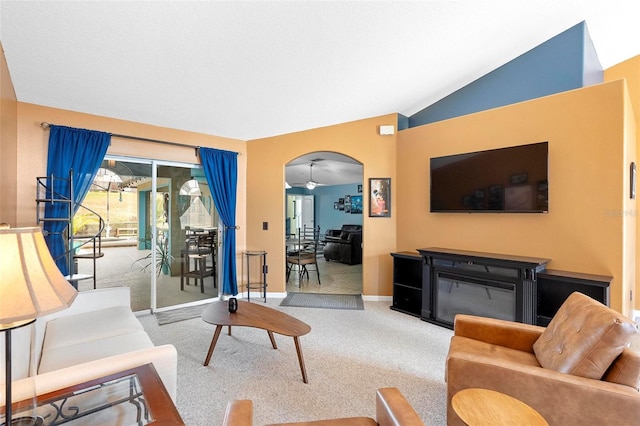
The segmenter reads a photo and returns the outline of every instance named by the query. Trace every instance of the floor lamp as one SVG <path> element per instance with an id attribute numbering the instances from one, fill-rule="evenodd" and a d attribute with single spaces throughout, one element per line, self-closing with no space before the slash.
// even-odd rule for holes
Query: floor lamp
<path id="1" fill-rule="evenodd" d="M 77 295 L 77 291 L 64 278 L 51 256 L 40 228 L 9 228 L 0 224 L 0 331 L 5 333 L 5 426 L 14 425 L 39 425 L 37 418 L 21 418 L 13 419 L 11 387 L 12 383 L 11 348 L 11 330 L 33 323 L 37 317 L 47 315 L 69 307 Z"/>

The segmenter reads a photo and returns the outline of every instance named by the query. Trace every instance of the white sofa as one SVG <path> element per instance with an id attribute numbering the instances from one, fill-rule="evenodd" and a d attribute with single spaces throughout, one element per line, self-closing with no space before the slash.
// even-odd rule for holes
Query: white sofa
<path id="1" fill-rule="evenodd" d="M 18 401 L 55 390 L 148 363 L 153 364 L 172 399 L 176 401 L 177 361 L 177 351 L 173 345 L 155 346 L 130 308 L 130 293 L 128 287 L 120 287 L 80 292 L 69 308 L 45 317 L 38 318 L 34 324 L 12 330 L 12 400 Z M 0 359 L 4 360 L 4 336 L 0 335 Z M 4 368 L 0 374 L 0 383 L 5 383 Z M 3 396 L 0 406 L 5 405 Z"/>

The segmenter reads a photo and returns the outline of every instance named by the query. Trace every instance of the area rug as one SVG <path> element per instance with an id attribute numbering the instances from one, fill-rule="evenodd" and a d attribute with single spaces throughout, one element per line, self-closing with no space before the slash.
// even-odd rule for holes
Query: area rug
<path id="1" fill-rule="evenodd" d="M 207 305 L 206 303 L 202 305 L 193 306 L 182 308 L 174 309 L 166 311 L 159 312 L 155 312 L 154 315 L 157 321 L 158 325 L 162 325 L 191 319 L 196 318 L 201 316 L 202 312 Z"/>
<path id="2" fill-rule="evenodd" d="M 296 307 L 317 308 L 338 309 L 355 310 L 363 310 L 364 306 L 361 295 L 357 295 L 308 293 L 300 293 L 290 292 L 280 304 L 280 306 L 289 306 Z"/>

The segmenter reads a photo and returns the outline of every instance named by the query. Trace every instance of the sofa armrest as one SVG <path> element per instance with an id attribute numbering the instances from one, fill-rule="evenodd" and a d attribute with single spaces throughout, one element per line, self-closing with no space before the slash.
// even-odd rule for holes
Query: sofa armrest
<path id="1" fill-rule="evenodd" d="M 253 406 L 251 400 L 235 400 L 228 403 L 223 421 L 223 426 L 252 426 L 253 422 Z"/>
<path id="2" fill-rule="evenodd" d="M 77 384 L 149 363 L 153 364 L 168 393 L 174 402 L 176 401 L 177 381 L 177 351 L 173 345 L 162 345 L 108 357 L 41 374 L 13 382 L 12 391 L 12 401 L 18 401 L 33 397 L 35 388 L 35 394 L 40 395 Z"/>
<path id="3" fill-rule="evenodd" d="M 637 425 L 637 420 L 640 416 L 640 393 L 631 387 L 562 373 L 536 366 L 496 358 L 488 351 L 486 355 L 461 351 L 450 353 L 447 363 L 447 421 L 450 426 L 463 424 L 452 408 L 451 399 L 459 391 L 469 388 L 485 388 L 509 395 L 525 403 L 540 413 L 550 425 L 556 424 L 561 425 L 596 424 Z"/>
<path id="4" fill-rule="evenodd" d="M 396 388 L 381 388 L 376 391 L 376 419 L 378 424 L 382 426 L 424 426 L 423 422 L 420 418 L 417 413 L 401 392 Z"/>
<path id="5" fill-rule="evenodd" d="M 348 240 L 352 245 L 356 245 L 359 247 L 361 243 L 362 239 L 362 235 L 361 232 L 353 232 L 349 234 Z"/>
<path id="6" fill-rule="evenodd" d="M 337 236 L 325 236 L 325 240 L 324 238 L 325 243 L 343 243 L 346 241 L 342 239 L 341 239 L 339 235 Z"/>
<path id="7" fill-rule="evenodd" d="M 526 352 L 533 353 L 533 345 L 545 328 L 538 326 L 503 320 L 463 314 L 457 314 L 454 320 L 454 335 L 464 337 L 476 340 Z"/>
<path id="8" fill-rule="evenodd" d="M 337 229 L 328 229 L 325 233 L 325 237 L 340 238 L 340 235 L 342 231 Z"/>

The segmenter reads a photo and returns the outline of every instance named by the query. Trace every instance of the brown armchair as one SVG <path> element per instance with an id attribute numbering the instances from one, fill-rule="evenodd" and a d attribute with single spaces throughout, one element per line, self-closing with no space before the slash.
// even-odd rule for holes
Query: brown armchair
<path id="1" fill-rule="evenodd" d="M 579 425 L 594 424 L 637 425 L 640 420 L 640 355 L 626 346 L 638 329 L 635 324 L 618 313 L 580 293 L 573 293 L 560 308 L 547 328 L 502 320 L 466 315 L 455 316 L 454 335 L 451 340 L 445 373 L 447 384 L 447 424 L 452 425 L 464 424 L 454 411 L 451 403 L 453 395 L 466 388 L 486 388 L 509 395 L 527 404 L 541 414 L 550 425 Z"/>
<path id="2" fill-rule="evenodd" d="M 282 426 L 291 425 L 302 426 L 306 425 L 313 426 L 359 426 L 370 425 L 393 426 L 424 426 L 423 422 L 413 408 L 397 388 L 381 388 L 376 391 L 376 420 L 368 417 L 354 417 L 291 423 L 281 423 L 276 425 Z M 252 426 L 253 420 L 253 408 L 251 400 L 236 400 L 228 403 L 223 426 Z"/>

